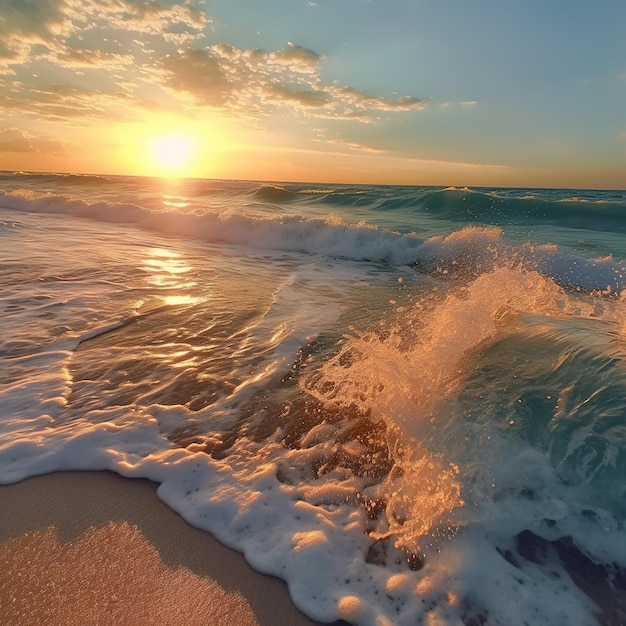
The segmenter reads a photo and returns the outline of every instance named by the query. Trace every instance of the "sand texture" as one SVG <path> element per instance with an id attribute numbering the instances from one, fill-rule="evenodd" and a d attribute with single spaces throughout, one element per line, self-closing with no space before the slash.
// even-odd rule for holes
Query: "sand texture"
<path id="1" fill-rule="evenodd" d="M 209 534 L 191 526 L 158 499 L 155 484 L 145 480 L 126 479 L 109 472 L 63 472 L 32 478 L 13 485 L 0 486 L 0 625 L 5 626 L 141 626 L 150 625 L 225 626 L 311 626 L 316 623 L 301 614 L 290 600 L 286 586 L 282 581 L 255 572 L 240 554 L 220 544 Z"/>

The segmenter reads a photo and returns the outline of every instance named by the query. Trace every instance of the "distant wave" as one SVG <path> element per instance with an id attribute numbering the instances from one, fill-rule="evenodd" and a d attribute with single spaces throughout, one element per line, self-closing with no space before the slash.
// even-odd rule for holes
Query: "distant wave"
<path id="1" fill-rule="evenodd" d="M 290 202 L 294 200 L 298 199 L 298 193 L 290 191 L 281 186 L 263 184 L 255 190 L 253 195 L 255 199 L 261 200 L 265 202 L 278 203 Z"/>
<path id="2" fill-rule="evenodd" d="M 419 255 L 418 248 L 424 241 L 413 234 L 400 234 L 361 224 L 351 224 L 335 217 L 321 218 L 307 218 L 297 215 L 270 217 L 254 216 L 228 211 L 200 215 L 187 213 L 149 210 L 133 203 L 87 202 L 69 198 L 62 195 L 43 194 L 25 190 L 6 193 L 0 191 L 0 206 L 23 211 L 64 214 L 107 222 L 134 225 L 156 231 L 209 242 L 242 245 L 264 249 L 293 251 L 361 261 L 373 261 L 405 264 L 414 261 Z"/>
<path id="3" fill-rule="evenodd" d="M 362 185 L 307 185 L 295 183 L 268 183 L 256 181 L 228 181 L 197 179 L 182 179 L 175 183 L 176 193 L 197 200 L 200 212 L 204 200 L 211 206 L 222 201 L 236 207 L 286 209 L 295 205 L 312 209 L 319 217 L 337 210 L 344 216 L 349 215 L 351 209 L 370 212 L 374 215 L 384 213 L 393 221 L 410 223 L 412 216 L 423 216 L 440 221 L 448 221 L 463 225 L 513 226 L 554 225 L 563 228 L 620 233 L 626 233 L 626 191 L 613 191 L 529 189 L 497 189 L 457 187 L 438 188 L 432 187 Z M 18 190 L 22 179 L 25 186 L 43 191 L 60 190 L 65 195 L 78 195 L 87 200 L 99 186 L 111 197 L 137 199 L 137 190 L 143 190 L 157 200 L 151 203 L 145 198 L 141 205 L 157 208 L 164 189 L 163 182 L 155 178 L 19 172 L 0 172 L 0 181 L 5 181 L 5 191 Z"/>
<path id="4" fill-rule="evenodd" d="M 594 260 L 563 252 L 554 246 L 514 245 L 505 242 L 499 227 L 465 226 L 445 237 L 435 237 L 425 240 L 413 234 L 402 234 L 362 223 L 349 223 L 337 217 L 307 218 L 299 215 L 257 216 L 227 211 L 200 215 L 170 211 L 152 211 L 132 203 L 86 202 L 59 195 L 43 194 L 24 189 L 9 193 L 0 192 L 0 206 L 15 210 L 72 215 L 112 223 L 129 224 L 155 231 L 208 242 L 247 246 L 262 249 L 292 251 L 348 260 L 382 262 L 398 265 L 411 265 L 418 270 L 447 279 L 462 276 L 472 276 L 502 265 L 521 264 L 552 278 L 560 284 L 612 293 L 621 293 L 626 287 L 626 262 L 606 258 Z"/>
<path id="5" fill-rule="evenodd" d="M 515 190 L 476 190 L 452 187 L 437 189 L 426 187 L 382 187 L 366 188 L 339 187 L 329 192 L 310 196 L 308 201 L 315 204 L 346 208 L 361 207 L 376 212 L 409 212 L 426 215 L 436 219 L 468 224 L 480 224 L 498 226 L 540 224 L 549 224 L 567 228 L 612 232 L 626 232 L 626 200 L 623 193 L 615 192 L 613 201 L 594 199 L 593 192 L 586 192 L 589 197 L 578 195 L 560 196 L 556 190 L 520 190 L 516 195 Z M 275 197 L 274 201 L 287 201 L 289 197 L 283 198 Z"/>
<path id="6" fill-rule="evenodd" d="M 27 180 L 31 183 L 36 181 L 41 182 L 49 181 L 55 184 L 64 183 L 86 185 L 90 184 L 95 185 L 99 185 L 103 183 L 115 183 L 114 179 L 102 175 L 63 173 L 37 173 L 20 171 L 10 172 L 0 172 L 0 178 L 18 179 L 23 178 Z"/>
<path id="7" fill-rule="evenodd" d="M 576 197 L 548 199 L 534 195 L 518 197 L 507 197 L 493 192 L 489 193 L 464 189 L 450 188 L 429 193 L 416 200 L 416 209 L 441 219 L 462 222 L 470 222 L 495 225 L 542 223 L 557 225 L 562 227 L 613 232 L 626 232 L 626 202 L 616 202 L 593 201 Z"/>

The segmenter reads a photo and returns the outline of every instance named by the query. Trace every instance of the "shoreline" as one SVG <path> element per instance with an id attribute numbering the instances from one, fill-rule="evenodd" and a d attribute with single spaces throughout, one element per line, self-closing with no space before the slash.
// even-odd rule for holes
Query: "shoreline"
<path id="1" fill-rule="evenodd" d="M 315 626 L 319 624 L 302 614 L 293 604 L 284 581 L 254 571 L 242 555 L 220 543 L 207 532 L 193 527 L 156 496 L 156 484 L 144 479 L 126 478 L 109 471 L 93 472 L 68 471 L 36 476 L 14 484 L 0 486 L 0 562 L 0 613 L 11 612 L 13 626 L 67 626 L 67 614 L 80 623 L 81 602 L 97 602 L 89 607 L 89 624 L 140 624 L 152 612 L 149 623 L 164 626 L 184 615 L 186 624 L 214 626 L 236 623 L 242 626 Z M 121 621 L 110 621 L 113 614 L 121 616 Z M 335 626 L 347 626 L 347 622 L 334 622 Z"/>

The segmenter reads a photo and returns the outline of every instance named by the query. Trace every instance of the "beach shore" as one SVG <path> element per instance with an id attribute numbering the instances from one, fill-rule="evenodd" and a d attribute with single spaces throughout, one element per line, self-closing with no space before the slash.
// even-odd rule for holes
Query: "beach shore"
<path id="1" fill-rule="evenodd" d="M 1 623 L 16 626 L 110 626 L 114 624 L 132 626 L 185 624 L 191 626 L 312 626 L 316 623 L 300 613 L 291 600 L 284 582 L 254 571 L 240 554 L 221 544 L 209 534 L 191 526 L 157 498 L 155 484 L 147 480 L 127 479 L 110 472 L 61 472 L 28 479 L 16 484 L 0 486 L 0 607 Z"/>

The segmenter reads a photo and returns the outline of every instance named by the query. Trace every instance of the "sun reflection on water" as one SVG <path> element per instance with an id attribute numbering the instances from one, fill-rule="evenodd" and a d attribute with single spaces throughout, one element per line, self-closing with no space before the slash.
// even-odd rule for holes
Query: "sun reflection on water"
<path id="1" fill-rule="evenodd" d="M 163 299 L 164 304 L 170 306 L 185 305 L 189 305 L 197 303 L 201 301 L 201 298 L 188 295 L 177 295 L 175 296 L 164 296 Z"/>
<path id="2" fill-rule="evenodd" d="M 176 196 L 167 194 L 163 194 L 163 206 L 167 209 L 184 209 L 191 205 L 185 198 L 181 196 Z"/>
<path id="3" fill-rule="evenodd" d="M 180 254 L 175 252 L 160 248 L 154 248 L 149 250 L 150 257 L 144 260 L 144 265 L 146 269 L 154 274 L 151 283 L 157 286 L 168 286 L 173 282 L 178 282 L 179 275 L 188 273 L 191 269 L 185 260 L 182 259 Z"/>
<path id="4" fill-rule="evenodd" d="M 193 305 L 205 299 L 187 292 L 198 285 L 191 277 L 192 266 L 177 252 L 163 248 L 152 248 L 147 251 L 149 256 L 143 262 L 143 269 L 147 276 L 147 281 L 150 286 L 159 289 L 158 295 L 164 305 L 170 306 Z"/>

